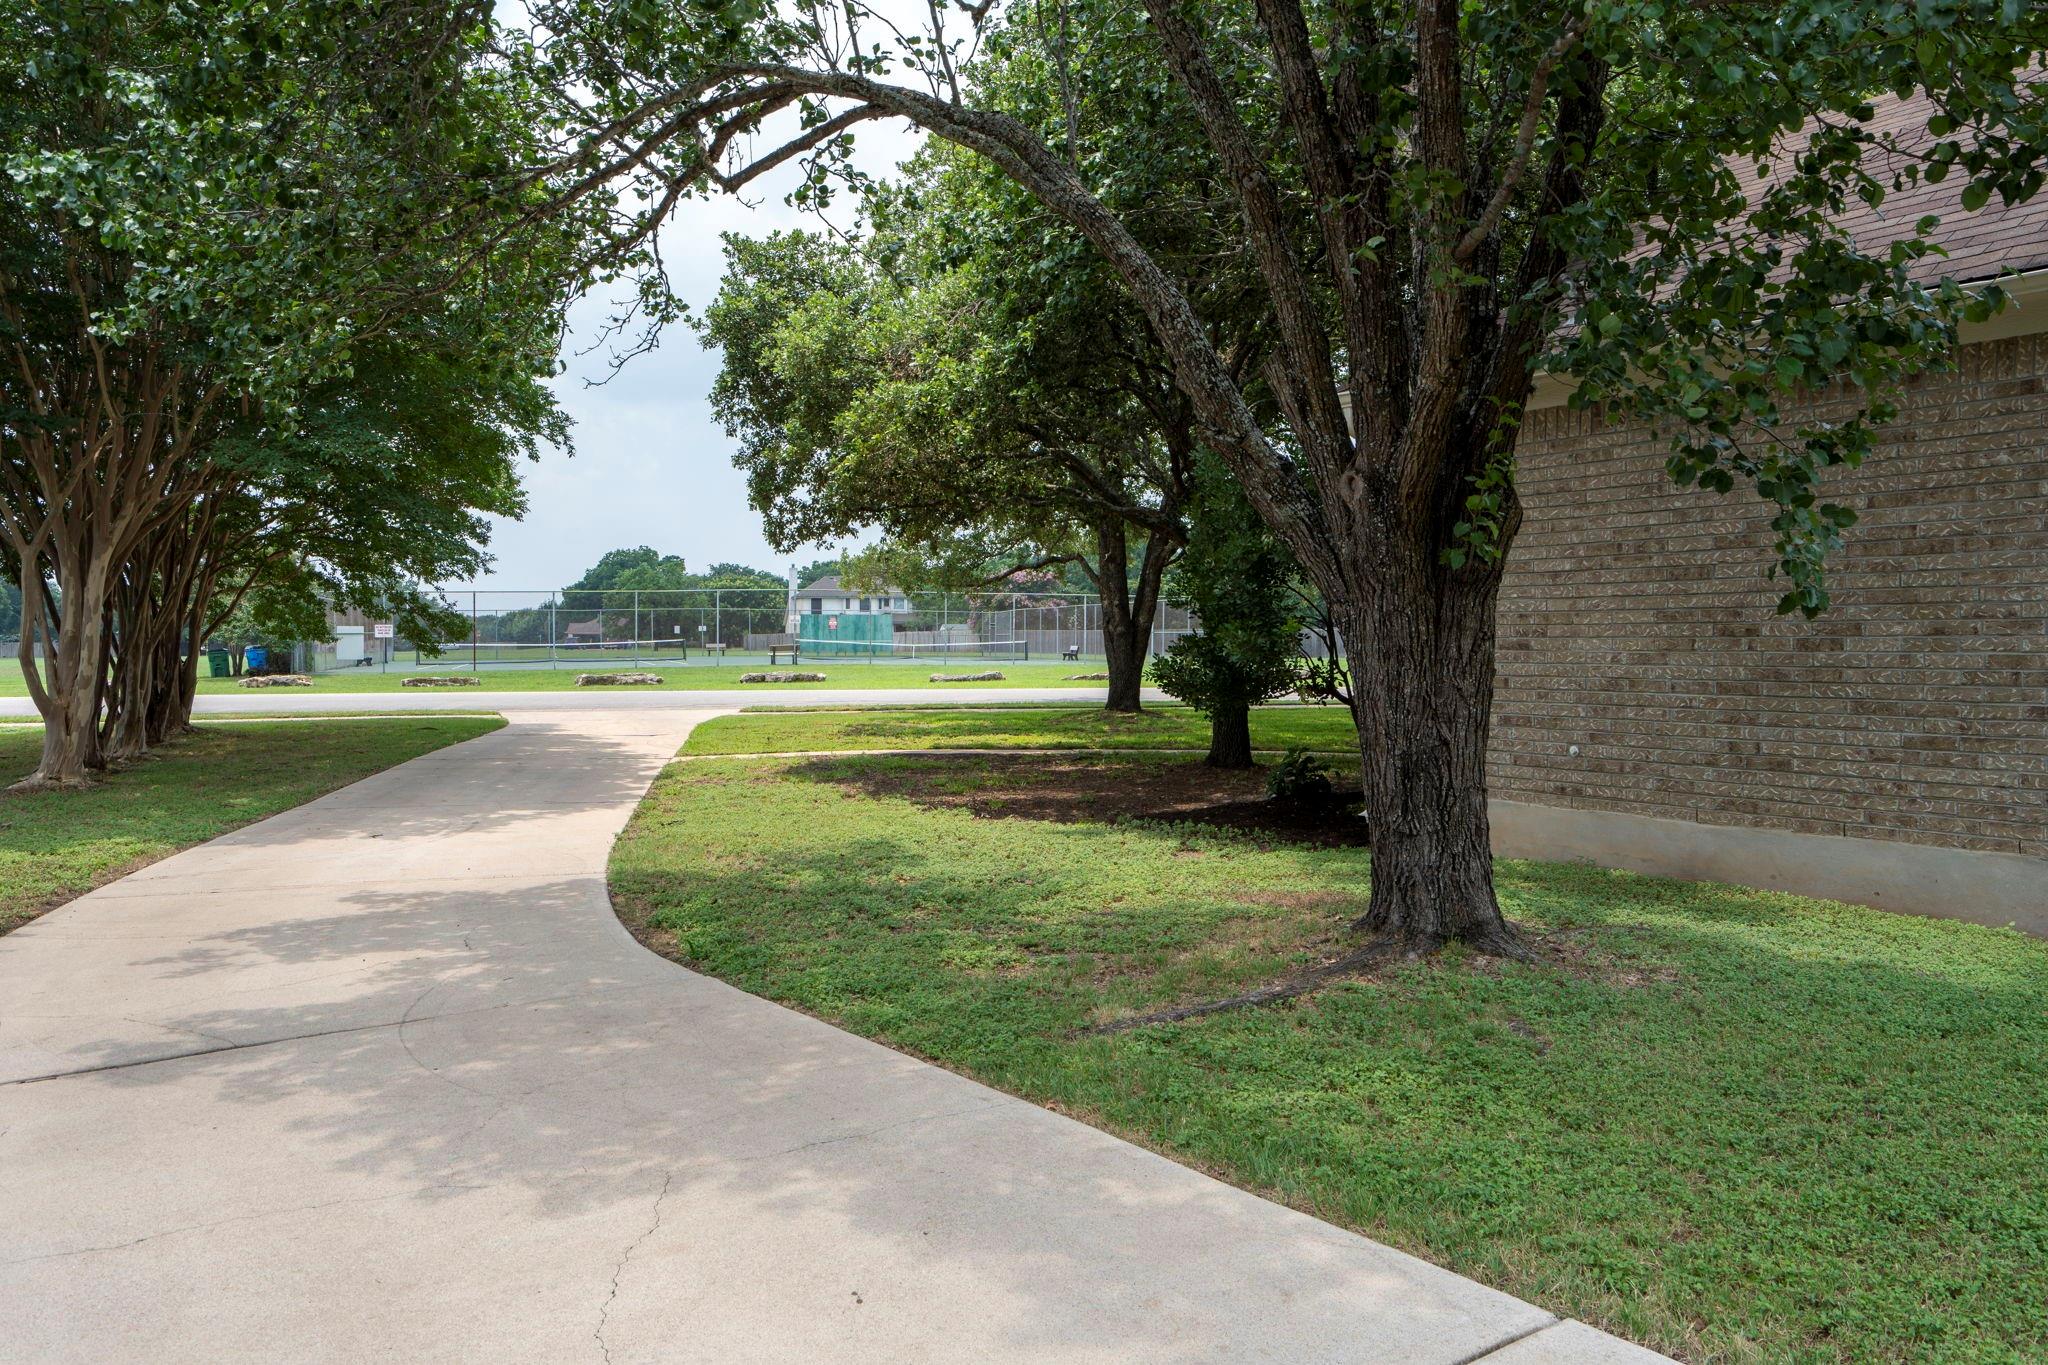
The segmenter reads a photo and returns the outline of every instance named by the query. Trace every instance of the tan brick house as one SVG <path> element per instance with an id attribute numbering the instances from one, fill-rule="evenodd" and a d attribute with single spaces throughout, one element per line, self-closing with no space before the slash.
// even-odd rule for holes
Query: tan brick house
<path id="1" fill-rule="evenodd" d="M 1852 226 L 1867 245 L 1881 244 L 1924 212 L 1954 213 L 1949 259 L 1926 264 L 1967 283 L 2004 276 L 2018 306 L 1963 336 L 1954 373 L 1921 378 L 1865 467 L 1830 475 L 1830 496 L 1861 514 L 1831 572 L 1834 608 L 1817 622 L 1774 616 L 1769 508 L 1744 489 L 1722 496 L 1674 488 L 1663 471 L 1666 440 L 1567 408 L 1562 386 L 1540 385 L 1518 457 L 1526 514 L 1503 592 L 1491 780 L 1498 850 L 1511 855 L 1590 858 L 1611 865 L 1785 889 L 2048 932 L 2048 193 L 2023 206 L 1956 214 L 1953 183 L 1894 198 L 1881 216 L 1866 210 Z M 1880 115 L 1903 126 L 1927 113 L 1907 103 Z"/>

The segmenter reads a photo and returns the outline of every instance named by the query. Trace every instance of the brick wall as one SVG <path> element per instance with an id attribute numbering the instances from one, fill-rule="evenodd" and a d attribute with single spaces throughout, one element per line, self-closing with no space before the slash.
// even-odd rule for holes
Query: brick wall
<path id="1" fill-rule="evenodd" d="M 1833 610 L 1815 623 L 1775 616 L 1767 509 L 1742 487 L 1725 497 L 1673 488 L 1663 471 L 1666 444 L 1640 429 L 1608 428 L 1589 415 L 1551 408 L 1532 415 L 1519 458 L 1526 514 L 1504 591 L 1490 789 L 1495 797 L 1684 819 L 2048 856 L 2048 338 L 2034 336 L 1963 347 L 1957 373 L 1920 381 L 1872 460 L 1829 486 L 1862 516 L 1832 568 Z"/>

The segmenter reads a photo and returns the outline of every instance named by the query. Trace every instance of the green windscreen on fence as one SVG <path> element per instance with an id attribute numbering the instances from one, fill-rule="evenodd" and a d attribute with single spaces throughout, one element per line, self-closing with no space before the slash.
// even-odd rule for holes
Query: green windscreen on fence
<path id="1" fill-rule="evenodd" d="M 892 654 L 894 642 L 894 617 L 885 613 L 824 612 L 800 614 L 798 638 L 803 655 Z"/>

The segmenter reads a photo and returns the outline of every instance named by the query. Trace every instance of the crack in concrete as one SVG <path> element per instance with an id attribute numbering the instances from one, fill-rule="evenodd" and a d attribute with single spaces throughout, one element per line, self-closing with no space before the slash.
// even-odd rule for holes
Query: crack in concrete
<path id="1" fill-rule="evenodd" d="M 234 1045 L 235 1040 L 231 1038 L 186 1025 L 124 1016 L 114 1016 L 124 1022 L 169 1033 L 182 1034 L 229 1046 Z"/>
<path id="2" fill-rule="evenodd" d="M 1461 1357 L 1449 1365 L 1483 1365 L 1484 1361 L 1520 1342 L 1560 1325 L 1563 1320 L 1546 1314 L 1546 1320 L 1526 1329 L 1517 1331 L 1471 1354 Z"/>
<path id="3" fill-rule="evenodd" d="M 464 1093 L 485 1098 L 498 1098 L 492 1094 L 464 1084 L 445 1074 L 441 1068 L 428 1065 L 417 1053 L 406 1033 L 406 1026 L 415 1021 L 410 1011 L 432 993 L 433 987 L 429 987 L 408 1008 L 406 1015 L 396 1023 L 396 1036 L 400 1046 L 417 1069 L 431 1076 L 438 1081 Z"/>
<path id="4" fill-rule="evenodd" d="M 973 1105 L 910 1117 L 863 1130 L 804 1142 L 788 1148 L 762 1154 L 751 1160 L 771 1160 L 830 1145 L 866 1139 L 890 1131 L 993 1109 L 999 1106 L 1001 1101 L 997 1099 L 984 1099 Z"/>
<path id="5" fill-rule="evenodd" d="M 312 1040 L 398 1028 L 407 1023 L 424 1023 L 461 1018 L 510 1009 L 527 1008 L 583 998 L 586 992 L 568 991 L 529 1000 L 517 1000 L 402 1019 L 299 1033 L 134 1059 L 29 1076 L 0 1079 L 0 1088 L 45 1083 L 64 1079 L 133 1069 L 177 1061 Z M 650 986 L 624 988 L 625 993 L 657 988 Z"/>
<path id="6" fill-rule="evenodd" d="M 382 1202 L 408 1197 L 411 1191 L 391 1194 L 349 1198 L 270 1210 L 211 1221 L 187 1224 L 155 1232 L 123 1242 L 77 1248 L 0 1261 L 0 1266 L 14 1266 L 78 1256 L 120 1251 L 173 1236 L 275 1217 L 322 1210 L 341 1206 Z"/>
<path id="7" fill-rule="evenodd" d="M 603 1337 L 614 1305 L 619 1293 L 621 1278 L 635 1251 L 660 1228 L 663 1216 L 663 1205 L 671 1190 L 674 1172 L 665 1172 L 661 1188 L 654 1200 L 650 1225 L 623 1250 L 612 1272 L 608 1294 L 600 1309 L 598 1320 L 593 1332 L 593 1337 L 605 1361 L 609 1363 L 612 1359 L 610 1346 Z"/>

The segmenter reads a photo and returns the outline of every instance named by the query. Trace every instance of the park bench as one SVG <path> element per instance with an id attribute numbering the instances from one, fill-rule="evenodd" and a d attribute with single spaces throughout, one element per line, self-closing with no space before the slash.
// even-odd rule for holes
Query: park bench
<path id="1" fill-rule="evenodd" d="M 800 662 L 800 644 L 795 642 L 784 644 L 769 644 L 768 649 L 771 667 L 778 663 L 780 654 L 787 653 L 789 664 L 794 665 Z"/>
<path id="2" fill-rule="evenodd" d="M 1062 659 L 1069 661 L 1077 661 L 1080 654 L 1080 647 L 1077 643 L 1065 647 L 1062 652 Z"/>

